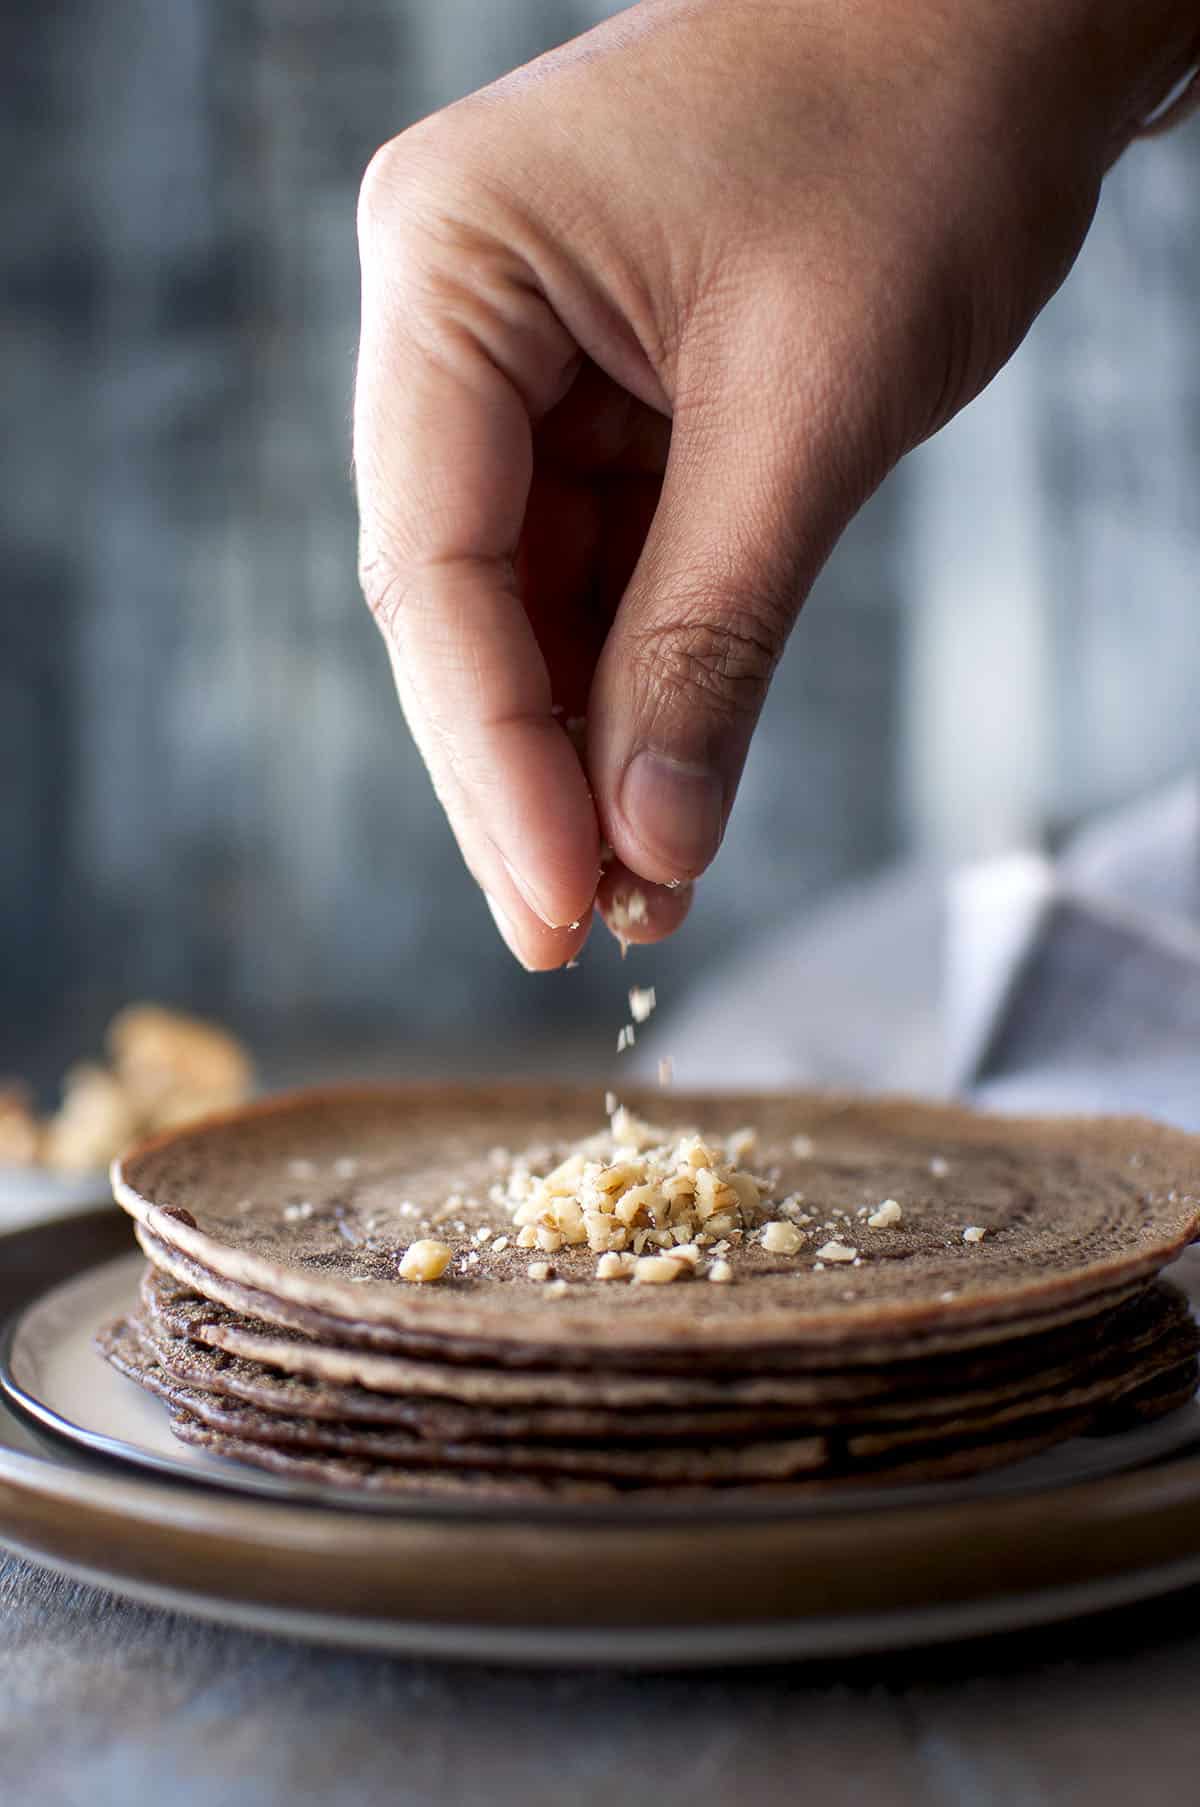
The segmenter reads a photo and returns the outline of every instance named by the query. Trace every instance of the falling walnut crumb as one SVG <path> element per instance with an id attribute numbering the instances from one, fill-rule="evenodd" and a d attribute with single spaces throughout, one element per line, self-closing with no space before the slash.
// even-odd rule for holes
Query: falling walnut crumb
<path id="1" fill-rule="evenodd" d="M 624 896 L 613 898 L 606 912 L 609 925 L 620 945 L 622 957 L 626 954 L 630 938 L 629 930 L 646 922 L 648 915 L 647 896 L 639 889 L 634 889 Z"/>
<path id="2" fill-rule="evenodd" d="M 986 1228 L 982 1226 L 966 1226 L 962 1232 L 962 1238 L 965 1243 L 972 1244 L 981 1243 L 987 1233 Z"/>
<path id="3" fill-rule="evenodd" d="M 633 1024 L 626 1024 L 618 1031 L 617 1050 L 618 1054 L 635 1045 L 636 1036 Z"/>
<path id="4" fill-rule="evenodd" d="M 950 1169 L 950 1163 L 942 1155 L 934 1155 L 929 1162 L 929 1171 L 934 1178 L 942 1179 L 948 1176 Z"/>
<path id="5" fill-rule="evenodd" d="M 668 1087 L 673 1081 L 673 1062 L 670 1056 L 664 1056 L 659 1059 L 657 1067 L 657 1079 L 660 1087 Z"/>
<path id="6" fill-rule="evenodd" d="M 856 1248 L 840 1243 L 836 1240 L 831 1240 L 817 1251 L 818 1258 L 824 1262 L 837 1263 L 853 1263 L 858 1253 Z"/>
<path id="7" fill-rule="evenodd" d="M 812 1159 L 814 1152 L 814 1143 L 811 1137 L 802 1134 L 794 1137 L 791 1143 L 791 1150 L 794 1157 L 803 1160 Z"/>
<path id="8" fill-rule="evenodd" d="M 422 1239 L 411 1244 L 398 1265 L 399 1276 L 404 1280 L 419 1283 L 429 1283 L 439 1280 L 452 1259 L 452 1251 L 443 1243 L 428 1239 Z"/>
<path id="9" fill-rule="evenodd" d="M 645 988 L 631 987 L 628 993 L 628 998 L 631 1015 L 635 1023 L 644 1023 L 656 1008 L 656 993 L 653 987 Z"/>
<path id="10" fill-rule="evenodd" d="M 889 1198 L 883 1201 L 874 1212 L 867 1217 L 868 1226 L 876 1229 L 894 1227 L 903 1221 L 903 1209 L 897 1201 Z"/>

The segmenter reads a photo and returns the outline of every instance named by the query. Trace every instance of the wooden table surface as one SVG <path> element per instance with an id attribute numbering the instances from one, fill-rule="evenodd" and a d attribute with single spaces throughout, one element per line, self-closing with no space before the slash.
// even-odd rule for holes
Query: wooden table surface
<path id="1" fill-rule="evenodd" d="M 821 1807 L 1000 1807 L 1110 1807 L 1195 1800 L 1200 1762 L 1200 1591 L 1065 1628 L 852 1664 L 664 1675 L 519 1672 L 352 1655 L 224 1629 L 133 1605 L 12 1558 L 0 1557 L 0 1800 L 26 1807 L 132 1807 L 161 1801 L 165 1807 L 292 1807 L 382 1801 L 446 1807 L 711 1807 L 800 1800 Z"/>

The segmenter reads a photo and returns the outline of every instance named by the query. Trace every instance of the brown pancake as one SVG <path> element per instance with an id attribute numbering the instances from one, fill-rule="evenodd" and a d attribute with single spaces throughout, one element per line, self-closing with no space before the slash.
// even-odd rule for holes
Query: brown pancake
<path id="1" fill-rule="evenodd" d="M 1145 1279 L 1017 1319 L 965 1323 L 882 1337 L 861 1334 L 852 1344 L 770 1345 L 738 1351 L 718 1350 L 716 1362 L 709 1350 L 683 1347 L 609 1354 L 589 1371 L 589 1380 L 610 1366 L 651 1365 L 657 1375 L 694 1375 L 701 1370 L 776 1373 L 828 1371 L 846 1372 L 899 1359 L 936 1359 L 948 1353 L 1008 1345 L 1061 1327 L 1074 1326 L 1077 1340 L 1085 1322 L 1100 1319 L 1121 1302 L 1145 1290 Z M 538 1344 L 497 1344 L 474 1339 L 450 1339 L 391 1332 L 376 1326 L 351 1325 L 330 1315 L 228 1280 L 181 1252 L 167 1247 L 136 1223 L 136 1239 L 154 1268 L 206 1299 L 224 1305 L 243 1326 L 254 1321 L 263 1335 L 279 1328 L 309 1342 L 324 1342 L 344 1349 L 393 1354 L 465 1366 L 475 1364 L 515 1370 L 553 1366 L 566 1374 L 579 1368 L 578 1360 L 558 1361 L 559 1352 Z"/>
<path id="2" fill-rule="evenodd" d="M 659 1440 L 655 1445 L 525 1443 L 513 1437 L 486 1442 L 449 1439 L 436 1443 L 397 1427 L 375 1427 L 289 1417 L 246 1406 L 234 1406 L 177 1382 L 149 1355 L 126 1319 L 101 1334 L 100 1347 L 114 1368 L 212 1428 L 240 1438 L 292 1448 L 325 1451 L 404 1466 L 464 1468 L 492 1471 L 565 1475 L 633 1485 L 703 1484 L 717 1471 L 729 1481 L 786 1480 L 828 1464 L 828 1444 L 822 1436 L 735 1441 L 712 1447 Z"/>
<path id="3" fill-rule="evenodd" d="M 139 1319 L 131 1320 L 143 1345 L 165 1371 L 187 1386 L 286 1415 L 376 1425 L 401 1425 L 430 1440 L 511 1436 L 533 1440 L 563 1438 L 604 1442 L 623 1431 L 626 1442 L 655 1442 L 667 1438 L 690 1440 L 780 1434 L 811 1426 L 811 1414 L 797 1408 L 616 1410 L 598 1411 L 582 1407 L 474 1407 L 443 1400 L 376 1393 L 361 1387 L 335 1385 L 288 1374 L 181 1339 L 161 1336 Z"/>
<path id="4" fill-rule="evenodd" d="M 143 1280 L 141 1317 L 155 1342 L 155 1355 L 175 1376 L 271 1406 L 264 1389 L 293 1388 L 282 1408 L 310 1416 L 363 1416 L 377 1422 L 389 1401 L 394 1422 L 443 1424 L 466 1415 L 508 1426 L 519 1413 L 526 1428 L 511 1434 L 537 1435 L 536 1424 L 554 1422 L 555 1434 L 612 1436 L 615 1421 L 641 1436 L 680 1435 L 682 1421 L 709 1435 L 723 1434 L 715 1425 L 728 1420 L 731 1435 L 754 1425 L 823 1424 L 912 1414 L 915 1399 L 923 1414 L 1024 1397 L 1031 1391 L 1070 1386 L 1110 1360 L 1119 1366 L 1163 1341 L 1193 1334 L 1188 1304 L 1176 1290 L 1160 1282 L 1097 1321 L 1083 1345 L 1070 1329 L 1021 1340 L 1014 1346 L 950 1360 L 889 1362 L 881 1369 L 801 1376 L 698 1379 L 605 1373 L 595 1383 L 576 1373 L 479 1370 L 346 1352 L 281 1336 L 194 1297 L 150 1268 Z M 373 1386 L 337 1383 L 347 1368 L 368 1375 Z"/>
<path id="5" fill-rule="evenodd" d="M 544 1147 L 548 1161 L 599 1126 L 594 1095 L 570 1088 L 397 1088 L 317 1092 L 278 1100 L 157 1139 L 129 1155 L 113 1170 L 117 1198 L 157 1239 L 225 1280 L 338 1320 L 342 1342 L 439 1340 L 469 1352 L 474 1346 L 586 1368 L 674 1350 L 711 1368 L 763 1349 L 823 1346 L 842 1354 L 859 1343 L 984 1323 L 1013 1323 L 1148 1277 L 1177 1255 L 1200 1227 L 1200 1156 L 1196 1139 L 1140 1120 L 1010 1120 L 981 1117 L 949 1106 L 813 1096 L 638 1096 L 625 1100 L 634 1109 L 721 1135 L 748 1121 L 760 1131 L 754 1167 L 776 1172 L 776 1196 L 798 1189 L 817 1222 L 835 1221 L 862 1251 L 864 1266 L 815 1268 L 808 1254 L 781 1258 L 754 1244 L 733 1252 L 734 1286 L 687 1282 L 663 1288 L 591 1284 L 596 1259 L 585 1249 L 563 1249 L 554 1263 L 570 1286 L 558 1297 L 527 1278 L 529 1257 L 511 1247 L 431 1286 L 409 1286 L 395 1278 L 395 1254 L 421 1233 L 441 1234 L 466 1252 L 476 1227 L 509 1230 L 504 1209 L 487 1203 L 493 1145 Z M 854 1220 L 857 1209 L 899 1198 L 905 1221 L 895 1230 L 869 1231 Z M 988 1228 L 982 1244 L 963 1244 L 968 1223 Z M 813 1139 L 811 1159 L 792 1152 L 798 1134 Z M 933 1159 L 948 1163 L 944 1179 L 930 1174 Z"/>
<path id="6" fill-rule="evenodd" d="M 302 1453 L 231 1436 L 207 1426 L 184 1411 L 170 1414 L 170 1430 L 183 1442 L 216 1455 L 265 1469 L 300 1486 L 328 1487 L 396 1498 L 478 1499 L 490 1504 L 503 1502 L 602 1501 L 630 1495 L 631 1488 L 554 1476 L 498 1475 L 486 1471 L 411 1469 L 328 1453 Z M 927 1450 L 849 1474 L 828 1470 L 787 1482 L 729 1483 L 716 1478 L 699 1486 L 650 1486 L 636 1490 L 639 1500 L 679 1502 L 710 1499 L 716 1490 L 749 1499 L 798 1499 L 851 1487 L 903 1486 L 967 1477 L 1037 1455 L 1081 1431 L 1087 1420 L 1067 1420 L 1031 1427 L 1018 1435 L 955 1448 Z"/>
<path id="7" fill-rule="evenodd" d="M 1179 1361 L 1178 1365 L 1153 1376 L 1122 1395 L 1102 1411 L 1088 1427 L 1086 1434 L 1100 1436 L 1113 1435 L 1153 1421 L 1186 1404 L 1195 1396 L 1197 1388 L 1197 1360 L 1192 1356 Z"/>
<path id="8" fill-rule="evenodd" d="M 244 1408 L 215 1407 L 210 1396 L 178 1385 L 145 1353 L 135 1335 L 122 1320 L 100 1338 L 105 1355 L 118 1370 L 168 1402 L 171 1428 L 183 1441 L 299 1479 L 392 1492 L 458 1493 L 461 1483 L 499 1497 L 534 1486 L 560 1496 L 567 1490 L 655 1493 L 668 1489 L 671 1497 L 718 1488 L 754 1493 L 802 1488 L 811 1483 L 911 1478 L 915 1473 L 969 1474 L 1060 1441 L 1085 1427 L 1088 1416 L 1065 1401 L 1063 1410 L 1043 1411 L 1014 1435 L 1000 1424 L 960 1422 L 944 1434 L 923 1425 L 877 1438 L 832 1442 L 819 1438 L 705 1448 L 589 1448 L 510 1444 L 429 1444 L 400 1432 L 308 1423 Z"/>
<path id="9" fill-rule="evenodd" d="M 869 1404 L 839 1418 L 826 1415 L 808 1426 L 808 1439 L 771 1435 L 752 1419 L 742 1437 L 725 1436 L 707 1448 L 682 1441 L 668 1428 L 650 1444 L 629 1437 L 625 1415 L 612 1414 L 605 1443 L 546 1441 L 544 1424 L 532 1442 L 504 1414 L 493 1414 L 493 1435 L 481 1437 L 478 1424 L 459 1437 L 428 1438 L 408 1427 L 365 1425 L 272 1411 L 222 1397 L 180 1381 L 158 1359 L 153 1342 L 142 1335 L 138 1324 L 123 1319 L 102 1335 L 99 1347 L 116 1368 L 213 1428 L 254 1441 L 361 1455 L 370 1459 L 582 1474 L 620 1481 L 652 1474 L 658 1481 L 703 1480 L 715 1465 L 736 1466 L 740 1478 L 777 1478 L 826 1464 L 838 1454 L 867 1461 L 913 1445 L 963 1443 L 1013 1431 L 1040 1420 L 1111 1409 L 1128 1397 L 1172 1396 L 1187 1371 L 1194 1388 L 1197 1335 L 1192 1319 L 1164 1297 L 1162 1333 L 1151 1344 L 1097 1361 L 1068 1383 L 1058 1376 L 1043 1376 L 1041 1390 L 1008 1400 L 987 1394 L 954 1397 L 950 1406 L 935 1394 L 885 1406 L 882 1416 L 897 1421 L 880 1425 Z M 866 1421 L 871 1429 L 849 1429 Z"/>

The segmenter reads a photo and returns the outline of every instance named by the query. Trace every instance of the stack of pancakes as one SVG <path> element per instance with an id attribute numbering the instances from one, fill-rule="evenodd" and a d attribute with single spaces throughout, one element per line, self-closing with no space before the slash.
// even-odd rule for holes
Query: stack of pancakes
<path id="1" fill-rule="evenodd" d="M 804 1096 L 631 1098 L 634 1107 L 719 1137 L 749 1123 L 759 1132 L 754 1164 L 777 1198 L 801 1194 L 813 1228 L 798 1253 L 772 1254 L 753 1233 L 727 1253 L 732 1282 L 707 1284 L 703 1265 L 668 1287 L 596 1279 L 596 1257 L 584 1246 L 555 1251 L 552 1278 L 530 1252 L 517 1249 L 496 1177 L 517 1158 L 550 1166 L 596 1129 L 595 1098 L 573 1090 L 384 1088 L 297 1095 L 156 1140 L 119 1163 L 113 1181 L 148 1260 L 136 1311 L 104 1332 L 101 1349 L 117 1369 L 162 1398 L 181 1441 L 310 1484 L 387 1494 L 545 1498 L 726 1489 L 778 1492 L 967 1475 L 1033 1453 L 1080 1432 L 1104 1432 L 1158 1416 L 1191 1398 L 1196 1385 L 1196 1331 L 1185 1299 L 1157 1276 L 1200 1230 L 1200 1148 L 1192 1138 L 1143 1122 L 1000 1121 L 936 1106 Z M 436 1284 L 407 1284 L 397 1273 L 405 1248 L 424 1236 L 446 1242 L 454 1257 Z M 818 1260 L 828 1223 L 857 1249 L 857 1263 Z M 901 1222 L 872 1230 L 865 1219 L 886 1198 L 901 1203 Z"/>

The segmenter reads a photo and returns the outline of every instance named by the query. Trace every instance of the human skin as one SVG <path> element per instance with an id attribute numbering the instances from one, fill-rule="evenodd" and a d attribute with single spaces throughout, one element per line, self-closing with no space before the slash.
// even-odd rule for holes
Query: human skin
<path id="1" fill-rule="evenodd" d="M 716 854 L 768 683 L 809 586 L 847 522 L 897 461 L 974 397 L 1011 354 L 1078 254 L 1106 171 L 1200 48 L 1200 7 L 1168 0 L 646 0 L 591 33 L 402 133 L 372 159 L 359 202 L 364 302 L 354 428 L 363 589 L 383 632 L 404 710 L 468 864 L 512 953 L 530 970 L 556 968 L 580 951 L 596 908 L 631 941 L 656 941 L 683 921 L 694 882 Z M 582 758 L 565 724 L 587 717 Z M 641 921 L 622 910 L 635 888 L 646 901 Z"/>

